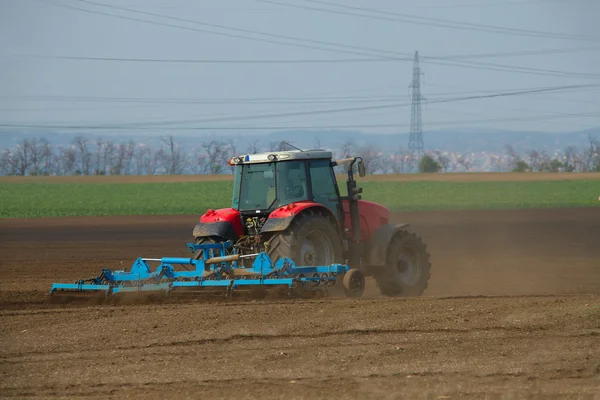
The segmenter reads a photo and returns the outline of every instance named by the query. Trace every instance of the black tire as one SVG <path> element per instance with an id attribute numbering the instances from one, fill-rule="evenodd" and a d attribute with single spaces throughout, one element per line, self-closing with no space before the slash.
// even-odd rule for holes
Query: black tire
<path id="1" fill-rule="evenodd" d="M 282 257 L 288 257 L 300 266 L 306 266 L 329 265 L 342 262 L 343 250 L 341 238 L 336 227 L 327 216 L 313 211 L 307 210 L 295 218 L 286 230 L 276 233 L 269 241 L 267 253 L 274 263 Z M 303 244 L 307 245 L 303 252 Z"/>
<path id="2" fill-rule="evenodd" d="M 221 243 L 225 241 L 225 240 L 215 237 L 197 237 L 199 238 L 195 238 L 195 244 L 214 243 Z M 193 258 L 198 260 L 203 258 L 203 250 L 198 250 L 194 252 Z M 211 256 L 220 256 L 220 250 L 216 249 L 214 251 L 213 249 Z M 228 251 L 225 252 L 228 253 Z"/>
<path id="3" fill-rule="evenodd" d="M 356 298 L 360 297 L 363 295 L 365 288 L 365 279 L 363 274 L 360 270 L 356 269 L 350 269 L 344 274 L 343 281 L 344 292 L 347 297 Z"/>
<path id="4" fill-rule="evenodd" d="M 382 271 L 375 275 L 376 282 L 382 294 L 386 296 L 421 296 L 427 287 L 430 276 L 430 257 L 426 247 L 421 238 L 413 233 L 406 231 L 400 231 L 391 239 L 386 256 L 386 263 Z"/>

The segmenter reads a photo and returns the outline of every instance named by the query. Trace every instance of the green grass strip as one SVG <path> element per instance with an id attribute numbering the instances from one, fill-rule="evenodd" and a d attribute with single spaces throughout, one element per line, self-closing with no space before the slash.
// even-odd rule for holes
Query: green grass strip
<path id="1" fill-rule="evenodd" d="M 0 184 L 0 218 L 29 218 L 55 216 L 156 215 L 161 214 L 201 214 L 208 208 L 230 207 L 232 183 L 227 181 L 206 181 L 202 182 L 126 184 L 120 183 L 82 183 L 48 184 L 40 183 Z M 549 208 L 582 207 L 600 206 L 600 180 L 565 180 L 561 181 L 489 182 L 362 182 L 364 199 L 382 204 L 395 211 Z"/>
<path id="2" fill-rule="evenodd" d="M 372 200 L 385 205 L 395 211 L 456 210 L 509 209 L 580 207 L 600 206 L 600 180 L 592 180 L 576 181 L 567 181 L 498 182 L 396 182 L 392 183 L 372 182 L 365 186 L 365 199 Z"/>

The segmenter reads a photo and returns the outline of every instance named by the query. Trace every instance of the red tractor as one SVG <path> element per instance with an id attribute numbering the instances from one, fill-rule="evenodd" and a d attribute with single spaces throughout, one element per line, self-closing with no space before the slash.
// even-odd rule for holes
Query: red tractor
<path id="1" fill-rule="evenodd" d="M 357 188 L 354 176 L 355 163 L 360 177 L 366 175 L 362 158 L 356 157 L 332 161 L 332 152 L 320 150 L 293 150 L 231 157 L 230 163 L 234 168 L 233 202 L 230 208 L 205 211 L 192 232 L 197 243 L 232 241 L 237 252 L 241 254 L 253 254 L 264 251 L 274 260 L 287 256 L 299 265 L 328 265 L 340 263 L 361 270 L 364 276 L 373 276 L 382 294 L 388 296 L 420 296 L 426 289 L 430 275 L 430 261 L 426 246 L 419 237 L 405 229 L 409 224 L 394 224 L 389 221 L 389 210 L 384 206 L 361 199 L 362 188 Z M 347 195 L 342 195 L 334 170 L 335 166 L 344 166 L 347 175 L 346 188 Z"/>

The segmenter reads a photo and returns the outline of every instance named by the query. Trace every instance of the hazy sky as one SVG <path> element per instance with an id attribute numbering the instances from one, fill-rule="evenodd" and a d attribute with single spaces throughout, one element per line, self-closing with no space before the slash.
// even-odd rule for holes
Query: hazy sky
<path id="1" fill-rule="evenodd" d="M 412 57 L 416 49 L 422 57 L 423 130 L 464 127 L 566 131 L 600 126 L 600 86 L 600 56 L 600 0 L 267 0 L 222 0 L 218 1 L 166 0 L 0 0 L 0 125 L 75 126 L 95 127 L 109 125 L 158 128 L 207 127 L 357 127 L 366 132 L 405 132 L 409 130 Z M 459 98 L 571 85 L 584 86 L 544 93 L 455 101 Z M 150 59 L 163 61 L 126 61 L 122 59 Z M 354 109 L 329 113 L 324 111 Z"/>

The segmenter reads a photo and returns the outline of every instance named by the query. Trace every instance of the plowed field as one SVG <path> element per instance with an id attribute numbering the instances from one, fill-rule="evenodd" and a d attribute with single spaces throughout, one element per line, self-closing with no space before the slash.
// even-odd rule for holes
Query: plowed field
<path id="1" fill-rule="evenodd" d="M 396 214 L 395 221 L 408 221 L 428 244 L 432 262 L 432 277 L 425 297 L 405 299 L 381 298 L 371 281 L 363 299 L 277 300 L 204 303 L 83 306 L 47 304 L 45 297 L 52 282 L 69 282 L 97 274 L 102 267 L 128 267 L 136 257 L 184 256 L 196 216 L 12 219 L 0 220 L 0 398 L 96 397 L 101 398 L 432 398 L 600 398 L 600 208 L 575 210 L 440 212 Z"/>

